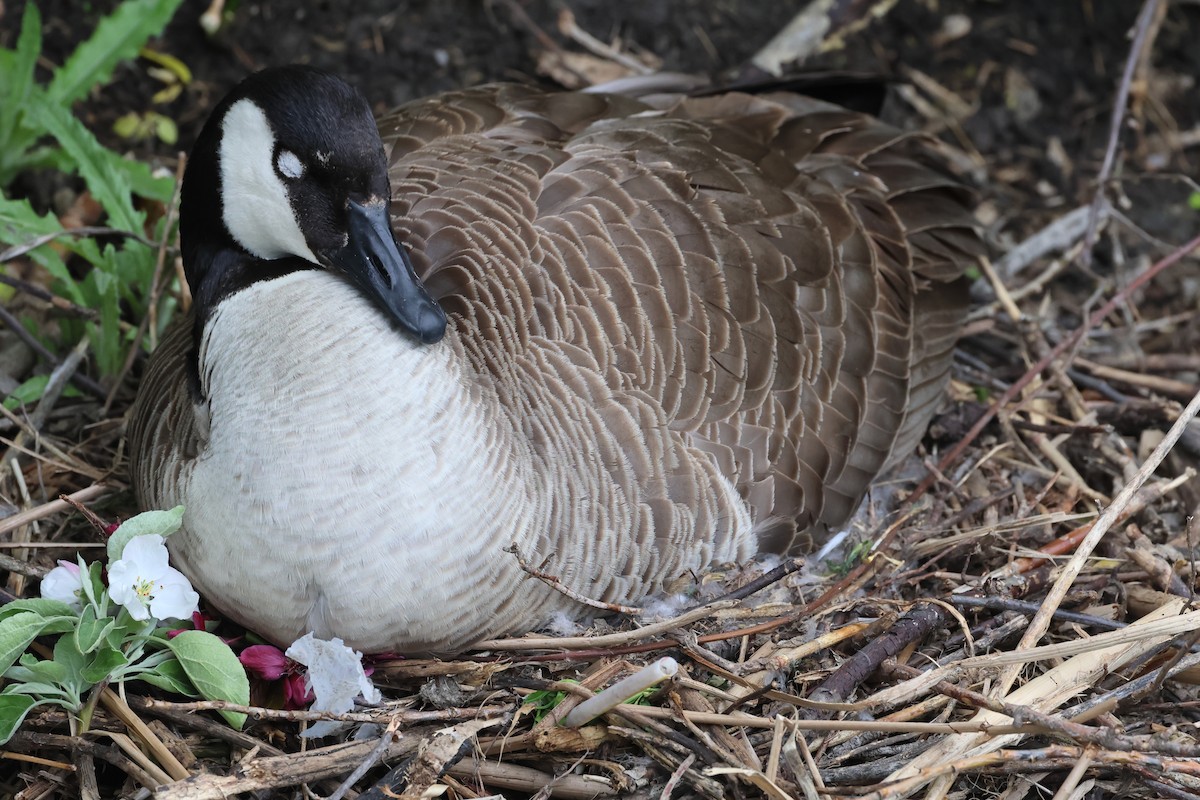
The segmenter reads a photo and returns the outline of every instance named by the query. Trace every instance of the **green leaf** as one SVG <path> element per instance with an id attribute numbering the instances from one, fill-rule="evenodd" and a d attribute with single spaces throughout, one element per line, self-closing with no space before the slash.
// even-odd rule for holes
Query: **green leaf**
<path id="1" fill-rule="evenodd" d="M 8 185 L 17 172 L 30 166 L 30 148 L 36 143 L 39 134 L 25 123 L 24 109 L 37 101 L 41 94 L 40 88 L 33 84 L 34 65 L 41 49 L 40 18 L 34 4 L 27 4 L 22 23 L 22 28 L 15 51 L 0 50 L 3 57 L 2 73 L 7 79 L 0 88 L 0 185 Z"/>
<path id="2" fill-rule="evenodd" d="M 133 161 L 126 159 L 125 172 L 130 180 L 133 192 L 138 196 L 164 203 L 170 202 L 174 194 L 175 181 L 173 176 L 161 177 L 155 177 L 148 164 L 138 161 Z"/>
<path id="3" fill-rule="evenodd" d="M 120 331 L 120 282 L 116 276 L 115 249 L 112 245 L 106 245 L 104 253 L 106 267 L 92 269 L 83 280 L 83 289 L 94 309 L 98 306 L 100 314 L 100 325 L 88 323 L 88 331 L 99 368 L 106 374 L 116 374 L 123 359 L 121 353 L 122 341 Z"/>
<path id="4" fill-rule="evenodd" d="M 89 654 L 99 646 L 114 626 L 115 621 L 112 617 L 97 618 L 95 609 L 91 604 L 84 608 L 77 628 L 74 635 L 75 645 L 82 654 Z"/>
<path id="5" fill-rule="evenodd" d="M 125 521 L 108 539 L 107 550 L 110 564 L 120 558 L 126 544 L 136 536 L 147 535 L 158 535 L 165 538 L 180 529 L 185 507 L 181 505 L 167 511 L 149 511 L 141 513 Z"/>
<path id="6" fill-rule="evenodd" d="M 82 595 L 88 604 L 96 608 L 96 615 L 101 617 L 106 611 L 106 594 L 102 574 L 103 568 L 99 562 L 93 562 L 89 565 L 84 563 L 81 555 L 78 560 L 82 576 L 86 576 L 81 580 Z"/>
<path id="7" fill-rule="evenodd" d="M 55 644 L 53 655 L 54 663 L 61 666 L 64 671 L 64 680 L 70 680 L 71 684 L 76 687 L 77 691 L 81 690 L 82 674 L 88 660 L 78 647 L 73 636 L 61 636 Z"/>
<path id="8" fill-rule="evenodd" d="M 174 652 L 187 676 L 200 695 L 209 700 L 224 700 L 243 705 L 249 704 L 249 683 L 243 666 L 228 645 L 217 636 L 203 631 L 184 631 L 169 641 L 168 647 Z M 245 721 L 245 714 L 227 711 L 219 711 L 232 727 L 240 729 Z"/>
<path id="9" fill-rule="evenodd" d="M 12 391 L 4 400 L 4 406 L 10 410 L 14 410 L 24 405 L 31 405 L 41 399 L 49 380 L 49 375 L 36 375 L 26 380 Z M 82 394 L 72 385 L 68 385 L 64 390 L 62 396 L 67 397 L 78 397 Z"/>
<path id="10" fill-rule="evenodd" d="M 49 102 L 31 105 L 26 111 L 34 122 L 55 138 L 74 163 L 80 175 L 86 182 L 91 193 L 107 213 L 112 227 L 141 234 L 143 215 L 133 208 L 131 183 L 124 169 L 126 160 L 103 147 L 89 130 L 71 112 L 68 106 Z"/>
<path id="11" fill-rule="evenodd" d="M 0 194 L 0 242 L 13 245 L 22 244 L 41 235 L 62 230 L 61 226 L 52 214 L 40 215 L 34 211 L 28 200 L 12 200 Z M 29 257 L 61 281 L 67 281 L 73 288 L 73 282 L 65 264 L 57 252 L 48 246 L 44 245 L 29 252 Z M 78 290 L 68 293 L 71 299 L 78 304 L 83 300 Z"/>
<path id="12" fill-rule="evenodd" d="M 55 660 L 39 660 L 35 657 L 31 659 L 22 659 L 23 666 L 12 667 L 6 673 L 6 677 L 14 678 L 28 684 L 46 684 L 54 686 L 60 686 L 66 683 L 72 675 L 70 667 Z"/>
<path id="13" fill-rule="evenodd" d="M 74 628 L 78 618 L 73 614 L 68 617 L 54 617 L 46 618 L 32 611 L 24 611 L 8 617 L 0 621 L 0 673 L 4 672 L 17 661 L 36 637 L 45 633 L 60 633 Z"/>
<path id="14" fill-rule="evenodd" d="M 4 691 L 8 692 L 30 695 L 38 695 L 44 697 L 52 697 L 65 699 L 68 696 L 66 691 L 55 684 L 43 681 L 29 681 L 17 684 L 14 684 L 9 688 Z"/>
<path id="15" fill-rule="evenodd" d="M 173 658 L 164 662 L 153 669 L 136 674 L 133 679 L 140 680 L 167 691 L 193 698 L 200 696 L 192 684 L 181 663 Z"/>
<path id="16" fill-rule="evenodd" d="M 41 49 L 41 19 L 36 4 L 30 2 L 26 6 L 16 47 L 6 65 L 6 79 L 0 94 L 0 177 L 7 185 L 8 173 L 18 168 L 26 147 L 34 140 L 34 136 L 28 133 L 18 139 L 16 135 L 33 86 L 34 68 Z"/>
<path id="17" fill-rule="evenodd" d="M 108 82 L 117 63 L 135 57 L 142 46 L 148 39 L 162 31 L 182 0 L 125 0 L 111 15 L 100 21 L 91 37 L 79 46 L 55 74 L 47 90 L 51 103 L 66 109 L 76 100 L 82 98 L 92 87 Z"/>
<path id="18" fill-rule="evenodd" d="M 89 684 L 96 684 L 106 679 L 116 671 L 128 665 L 130 660 L 120 651 L 106 644 L 95 652 L 87 664 L 81 671 L 81 677 Z"/>
<path id="19" fill-rule="evenodd" d="M 37 701 L 32 697 L 16 694 L 0 694 L 0 744 L 6 743 L 16 732 L 30 710 L 37 705 Z"/>
<path id="20" fill-rule="evenodd" d="M 60 601 L 46 598 L 28 598 L 12 601 L 0 607 L 0 621 L 15 614 L 23 612 L 33 612 L 45 618 L 75 615 L 74 610 L 67 604 Z"/>
<path id="21" fill-rule="evenodd" d="M 1190 193 L 1188 200 L 1189 208 L 1196 211 L 1200 211 L 1200 191 Z"/>

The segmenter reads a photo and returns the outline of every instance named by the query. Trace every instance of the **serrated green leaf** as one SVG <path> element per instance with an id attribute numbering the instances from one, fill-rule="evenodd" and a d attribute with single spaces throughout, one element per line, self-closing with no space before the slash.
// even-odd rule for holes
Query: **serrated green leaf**
<path id="1" fill-rule="evenodd" d="M 112 14 L 100 21 L 91 37 L 80 45 L 55 74 L 46 92 L 54 104 L 64 108 L 82 97 L 93 87 L 107 82 L 118 63 L 135 57 L 148 39 L 162 31 L 182 0 L 125 0 Z"/>
<path id="2" fill-rule="evenodd" d="M 0 242 L 11 245 L 22 244 L 44 234 L 61 231 L 61 226 L 51 214 L 39 215 L 33 209 L 28 200 L 12 200 L 0 194 Z M 49 271 L 54 277 L 74 289 L 74 284 L 64 262 L 55 250 L 44 245 L 29 252 L 29 256 L 38 264 Z M 68 292 L 72 301 L 80 304 L 83 299 L 77 289 L 73 292 Z"/>
<path id="3" fill-rule="evenodd" d="M 194 688 L 181 663 L 176 659 L 172 658 L 151 670 L 137 674 L 134 679 L 146 682 L 163 690 L 193 698 L 201 696 Z"/>
<path id="4" fill-rule="evenodd" d="M 33 698 L 22 694 L 0 694 L 0 744 L 6 743 L 17 731 L 29 711 L 37 705 L 37 701 Z"/>
<path id="5" fill-rule="evenodd" d="M 1 185 L 6 185 L 11 174 L 19 168 L 26 149 L 35 137 L 32 133 L 18 131 L 24 108 L 29 103 L 37 57 L 41 50 L 41 18 L 35 3 L 28 3 L 25 9 L 16 48 L 5 66 L 6 79 L 0 89 L 0 177 Z"/>
<path id="6" fill-rule="evenodd" d="M 124 169 L 127 160 L 103 147 L 91 132 L 70 112 L 69 107 L 52 103 L 31 105 L 27 110 L 29 118 L 54 138 L 69 156 L 94 197 L 107 213 L 112 227 L 141 234 L 143 215 L 133 208 L 131 183 Z"/>
<path id="7" fill-rule="evenodd" d="M 138 196 L 164 203 L 169 203 L 174 195 L 175 181 L 173 176 L 163 177 L 156 177 L 152 172 L 149 166 L 143 162 L 126 160 L 125 170 L 130 180 L 133 192 Z"/>
<path id="8" fill-rule="evenodd" d="M 164 511 L 156 510 L 143 512 L 123 522 L 115 532 L 108 538 L 107 551 L 110 564 L 119 559 L 129 541 L 140 535 L 158 535 L 165 538 L 181 528 L 184 511 L 184 506 L 180 505 L 170 510 Z"/>
<path id="9" fill-rule="evenodd" d="M 244 668 L 229 646 L 217 636 L 203 631 L 185 631 L 170 640 L 168 646 L 176 656 L 187 676 L 200 695 L 209 700 L 223 700 L 244 705 L 249 704 L 249 684 Z M 233 728 L 241 729 L 245 721 L 245 714 L 227 711 L 219 712 Z"/>
<path id="10" fill-rule="evenodd" d="M 130 660 L 120 651 L 106 644 L 95 652 L 81 671 L 82 678 L 89 684 L 97 684 L 106 679 L 116 671 L 128 665 Z"/>
<path id="11" fill-rule="evenodd" d="M 33 612 L 45 618 L 66 616 L 76 614 L 70 606 L 60 601 L 46 598 L 26 598 L 13 601 L 0 607 L 0 621 L 15 614 L 25 612 Z"/>

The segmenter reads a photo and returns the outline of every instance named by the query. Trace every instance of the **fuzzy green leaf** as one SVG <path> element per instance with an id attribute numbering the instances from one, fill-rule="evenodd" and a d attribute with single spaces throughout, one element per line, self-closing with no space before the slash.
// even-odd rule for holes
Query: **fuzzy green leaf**
<path id="1" fill-rule="evenodd" d="M 106 644 L 94 653 L 80 673 L 84 681 L 90 684 L 96 684 L 108 678 L 114 672 L 128 665 L 130 661 L 123 653 Z"/>
<path id="2" fill-rule="evenodd" d="M 244 705 L 249 704 L 249 683 L 243 666 L 228 645 L 217 636 L 203 631 L 186 631 L 171 639 L 168 646 L 175 654 L 188 678 L 202 696 L 210 700 L 223 700 Z M 240 729 L 245 721 L 245 714 L 221 710 L 221 714 L 232 727 Z"/>
<path id="3" fill-rule="evenodd" d="M 26 598 L 13 601 L 0 607 L 0 621 L 21 612 L 33 612 L 45 618 L 70 616 L 76 613 L 69 605 L 60 601 L 46 598 Z"/>
<path id="4" fill-rule="evenodd" d="M 185 507 L 181 505 L 167 511 L 149 511 L 143 512 L 123 522 L 109 538 L 107 544 L 107 551 L 110 564 L 120 558 L 126 545 L 136 536 L 154 534 L 165 538 L 180 529 Z"/>
<path id="5" fill-rule="evenodd" d="M 87 654 L 97 649 L 114 626 L 116 621 L 110 617 L 97 618 L 95 609 L 91 604 L 83 609 L 79 624 L 74 635 L 75 645 L 81 653 Z"/>
<path id="6" fill-rule="evenodd" d="M 71 667 L 53 660 L 40 660 L 31 654 L 27 654 L 21 658 L 21 665 L 12 667 L 6 671 L 5 677 L 14 679 L 27 684 L 37 684 L 62 685 L 70 678 Z"/>
<path id="7" fill-rule="evenodd" d="M 192 684 L 181 663 L 173 658 L 164 662 L 153 669 L 134 675 L 135 679 L 144 681 L 163 690 L 193 698 L 200 696 Z"/>
<path id="8" fill-rule="evenodd" d="M 74 628 L 77 618 L 73 613 L 70 617 L 60 616 L 47 618 L 33 611 L 24 611 L 0 620 L 0 675 L 14 664 L 36 637 L 45 633 L 60 633 Z"/>
<path id="9" fill-rule="evenodd" d="M 16 732 L 27 714 L 38 703 L 35 699 L 26 695 L 14 694 L 1 694 L 0 699 L 0 744 L 6 743 Z"/>
<path id="10" fill-rule="evenodd" d="M 80 45 L 55 74 L 47 90 L 51 102 L 62 108 L 69 108 L 70 104 L 81 98 L 93 87 L 107 82 L 118 63 L 135 57 L 148 39 L 162 31 L 182 0 L 125 0 L 111 15 L 100 21 L 91 37 Z"/>

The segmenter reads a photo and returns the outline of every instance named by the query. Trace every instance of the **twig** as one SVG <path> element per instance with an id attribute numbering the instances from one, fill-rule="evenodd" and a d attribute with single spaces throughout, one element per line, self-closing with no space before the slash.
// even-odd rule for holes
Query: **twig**
<path id="1" fill-rule="evenodd" d="M 938 463 L 938 469 L 944 473 L 957 461 L 997 414 L 1038 376 L 1057 359 L 1077 346 L 1086 334 L 1098 325 L 1132 293 L 1200 247 L 1200 236 L 1197 236 L 1148 268 L 1128 284 L 1115 292 L 1112 298 L 1089 316 L 1086 322 L 1061 341 L 1030 368 L 993 403 L 988 408 L 964 436 Z M 929 475 L 905 501 L 904 506 L 910 506 L 930 489 L 936 481 L 936 475 Z M 856 576 L 853 571 L 842 583 L 848 582 Z"/>
<path id="2" fill-rule="evenodd" d="M 0 535 L 4 535 L 13 530 L 34 521 L 71 508 L 70 504 L 61 500 L 54 500 L 31 509 L 13 515 L 0 521 Z M 71 494 L 70 499 L 80 503 L 84 503 L 95 499 L 114 489 L 106 483 L 97 483 Z"/>
<path id="3" fill-rule="evenodd" d="M 181 780 L 189 777 L 190 773 L 154 732 L 146 724 L 112 689 L 104 688 L 99 695 L 100 701 L 108 711 L 122 720 L 131 732 L 139 738 L 153 754 L 158 764 L 175 780 Z"/>
<path id="4" fill-rule="evenodd" d="M 117 236 L 132 239 L 149 247 L 154 247 L 155 243 L 138 234 L 128 231 L 108 227 L 82 226 L 74 228 L 60 230 L 38 236 L 26 242 L 10 247 L 0 253 L 0 264 L 14 259 L 57 239 L 67 236 L 78 237 Z"/>
<path id="5" fill-rule="evenodd" d="M 33 336 L 4 306 L 0 304 L 0 322 L 6 326 L 36 353 L 43 361 L 56 367 L 60 366 L 62 362 Z M 71 379 L 79 388 L 99 398 L 103 398 L 107 395 L 105 389 L 93 380 L 80 373 L 74 373 Z"/>
<path id="6" fill-rule="evenodd" d="M 543 649 L 550 650 L 568 650 L 597 648 L 621 645 L 663 634 L 705 618 L 720 610 L 734 606 L 733 602 L 720 602 L 687 612 L 672 619 L 644 626 L 635 630 L 593 637 L 527 638 L 488 640 L 477 643 L 472 650 L 515 651 Z"/>
<path id="7" fill-rule="evenodd" d="M 186 155 L 181 153 L 178 160 L 172 197 L 167 207 L 161 240 L 158 244 L 155 265 L 150 283 L 150 292 L 147 301 L 147 313 L 142 317 L 119 373 L 113 381 L 100 415 L 102 418 L 107 416 L 118 392 L 141 350 L 141 342 L 149 330 L 152 351 L 157 339 L 157 306 L 161 291 L 162 275 L 172 229 L 178 210 L 180 193 L 187 160 Z"/>
<path id="8" fill-rule="evenodd" d="M 360 723 L 377 723 L 394 716 L 403 723 L 412 724 L 488 717 L 506 713 L 510 710 L 507 706 L 486 705 L 477 707 L 398 712 L 386 707 L 368 712 L 354 712 L 338 714 L 322 711 L 286 710 L 244 705 L 221 700 L 205 700 L 179 703 L 143 697 L 140 701 L 141 707 L 151 711 L 168 710 L 179 712 L 212 711 L 226 711 L 245 714 L 255 719 L 289 721 L 293 722 L 328 721 Z"/>
<path id="9" fill-rule="evenodd" d="M 559 31 L 596 55 L 608 59 L 625 67 L 635 73 L 641 75 L 653 74 L 655 70 L 643 63 L 621 52 L 599 40 L 578 26 L 573 13 L 568 8 L 564 8 L 559 11 L 558 24 Z"/>
<path id="10" fill-rule="evenodd" d="M 95 320 L 100 316 L 95 310 L 81 306 L 68 299 L 52 293 L 42 287 L 30 282 L 4 274 L 0 274 L 0 284 L 5 284 L 51 305 L 55 308 L 64 312 L 84 319 Z"/>
<path id="11" fill-rule="evenodd" d="M 562 583 L 561 579 L 554 575 L 543 572 L 531 566 L 519 553 L 515 543 L 504 549 L 504 552 L 512 554 L 516 559 L 520 568 L 528 574 L 542 581 L 565 596 L 583 605 L 602 610 L 634 616 L 643 614 L 642 608 L 604 602 L 589 598 L 581 594 Z"/>
<path id="12" fill-rule="evenodd" d="M 1109 137 L 1103 161 L 1097 176 L 1096 193 L 1089 211 L 1088 223 L 1084 238 L 1084 246 L 1080 254 L 1082 267 L 1086 270 L 1090 269 L 1099 224 L 1101 207 L 1108 202 L 1103 193 L 1112 173 L 1131 86 L 1142 53 L 1150 41 L 1151 22 L 1157 17 L 1164 0 L 1145 0 L 1135 25 L 1135 33 L 1125 65 L 1114 103 L 1109 130 Z"/>
<path id="13" fill-rule="evenodd" d="M 790 558 L 749 583 L 716 599 L 716 601 L 740 601 L 781 580 L 788 575 L 793 573 L 804 567 L 805 561 L 801 558 Z"/>
<path id="14" fill-rule="evenodd" d="M 399 717 L 394 717 L 388 725 L 375 748 L 371 752 L 345 779 L 326 800 L 340 800 L 352 789 L 353 785 L 365 775 L 368 770 L 378 763 L 397 736 L 397 732 L 400 722 Z"/>
<path id="15" fill-rule="evenodd" d="M 1004 280 L 1010 280 L 1018 275 L 1031 264 L 1052 252 L 1064 252 L 1085 236 L 1091 215 L 1099 215 L 1101 221 L 1106 218 L 1111 210 L 1111 206 L 1103 192 L 1095 196 L 1101 200 L 1100 205 L 1080 206 L 1058 217 L 1053 221 L 1008 250 L 1006 254 L 995 263 L 995 270 Z"/>
<path id="16" fill-rule="evenodd" d="M 621 680 L 572 709 L 561 721 L 561 725 L 570 728 L 580 727 L 595 718 L 608 712 L 636 695 L 674 675 L 678 669 L 678 665 L 674 658 L 664 657 Z"/>
<path id="17" fill-rule="evenodd" d="M 1017 648 L 1018 652 L 1033 647 L 1050 626 L 1053 616 L 1094 549 L 1179 439 L 1188 423 L 1200 410 L 1200 393 L 1198 391 L 1163 439 L 1140 468 L 1134 480 L 1126 484 L 1110 506 L 1106 508 L 1065 565 L 1038 612 L 1031 621 Z M 999 695 L 1006 694 L 1022 668 L 1013 664 L 998 679 L 993 690 Z"/>
<path id="18" fill-rule="evenodd" d="M 197 774 L 186 780 L 159 788 L 155 794 L 156 800 L 223 800 L 237 794 L 297 785 L 302 782 L 312 782 L 341 775 L 358 764 L 376 748 L 377 742 L 368 740 L 340 744 L 300 753 L 253 759 L 238 764 L 229 775 Z M 401 758 L 415 750 L 420 739 L 418 731 L 390 744 L 384 756 L 385 760 Z"/>
<path id="19" fill-rule="evenodd" d="M 671 775 L 664 787 L 660 795 L 660 800 L 669 800 L 673 792 L 680 782 L 684 775 L 692 766 L 695 762 L 696 758 L 695 754 L 689 754 L 680 764 Z"/>
<path id="20" fill-rule="evenodd" d="M 449 767 L 448 773 L 455 777 L 477 780 L 490 787 L 524 792 L 532 794 L 545 787 L 551 787 L 552 796 L 566 800 L 594 800 L 601 797 L 616 797 L 617 793 L 609 780 L 597 776 L 568 774 L 554 775 L 531 768 L 509 763 L 501 763 L 472 758 Z"/>

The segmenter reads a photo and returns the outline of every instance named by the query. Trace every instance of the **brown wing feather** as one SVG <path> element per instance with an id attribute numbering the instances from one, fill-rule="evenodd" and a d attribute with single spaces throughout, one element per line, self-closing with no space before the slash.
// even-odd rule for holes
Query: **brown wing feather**
<path id="1" fill-rule="evenodd" d="M 734 94 L 648 106 L 620 96 L 546 93 L 505 85 L 469 90 L 406 106 L 380 122 L 392 165 L 395 220 L 431 290 L 451 313 L 471 361 L 520 419 L 519 424 L 547 460 L 567 460 L 550 474 L 596 474 L 591 484 L 562 483 L 556 527 L 579 523 L 579 507 L 626 510 L 635 537 L 719 543 L 733 525 L 722 475 L 748 503 L 765 549 L 786 550 L 810 527 L 842 524 L 881 469 L 916 443 L 937 404 L 966 302 L 958 278 L 980 249 L 961 190 L 933 165 L 918 140 L 871 118 L 791 94 L 756 97 Z"/>

